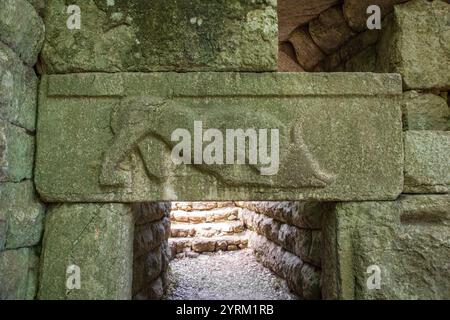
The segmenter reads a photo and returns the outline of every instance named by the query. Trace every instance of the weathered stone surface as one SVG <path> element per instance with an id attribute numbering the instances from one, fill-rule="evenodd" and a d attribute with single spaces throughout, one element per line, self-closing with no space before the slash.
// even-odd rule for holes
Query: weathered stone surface
<path id="1" fill-rule="evenodd" d="M 405 131 L 405 182 L 404 193 L 448 193 L 450 189 L 450 131 L 445 132 L 441 131 Z"/>
<path id="2" fill-rule="evenodd" d="M 305 70 L 298 64 L 295 51 L 291 43 L 287 42 L 283 43 L 279 43 L 278 61 L 278 72 L 302 72 Z"/>
<path id="3" fill-rule="evenodd" d="M 39 265 L 39 260 L 37 250 L 34 248 L 24 248 L 16 250 L 9 250 L 0 252 L 0 300 L 30 300 L 35 299 L 37 287 L 37 277 Z"/>
<path id="4" fill-rule="evenodd" d="M 269 240 L 280 246 L 284 249 L 300 257 L 302 261 L 306 261 L 319 267 L 320 267 L 320 251 L 318 254 L 314 254 L 314 259 L 310 256 L 312 241 L 312 234 L 311 230 L 298 228 L 290 225 L 281 223 L 265 215 L 255 213 L 246 209 L 241 209 L 240 216 L 247 228 L 265 237 Z"/>
<path id="5" fill-rule="evenodd" d="M 382 36 L 378 48 L 377 71 L 382 72 L 396 72 L 402 75 L 405 89 L 422 89 L 439 88 L 445 90 L 450 88 L 450 45 L 448 40 L 450 33 L 450 28 L 447 22 L 450 18 L 450 4 L 438 0 L 430 2 L 425 0 L 413 0 L 395 7 L 393 18 L 389 22 L 384 24 Z"/>
<path id="6" fill-rule="evenodd" d="M 340 0 L 313 0 L 315 1 L 307 0 L 278 0 L 278 10 L 279 40 L 283 41 L 287 40 L 291 32 L 297 27 L 305 24 L 316 17 L 322 12 L 332 6 L 337 4 Z"/>
<path id="7" fill-rule="evenodd" d="M 329 72 L 334 71 L 341 65 L 344 64 L 358 56 L 368 48 L 376 44 L 379 37 L 379 33 L 378 30 L 367 30 L 366 32 L 362 32 L 351 39 L 339 49 L 325 58 L 320 64 L 321 71 Z M 367 71 L 362 68 L 360 70 L 356 69 L 352 71 L 363 72 Z M 367 72 L 375 70 L 375 64 L 373 69 Z"/>
<path id="8" fill-rule="evenodd" d="M 25 63 L 31 66 L 35 64 L 44 39 L 44 24 L 32 5 L 27 0 L 0 0 L 0 41 L 6 44 L 14 50 Z"/>
<path id="9" fill-rule="evenodd" d="M 327 232 L 333 233 L 324 243 L 323 248 L 330 253 L 322 259 L 326 262 L 322 271 L 322 282 L 324 298 L 345 299 L 450 299 L 449 263 L 450 259 L 450 197 L 446 195 L 406 195 L 400 197 L 398 201 L 386 202 L 337 203 L 335 215 L 328 215 L 325 225 L 330 226 Z M 381 269 L 379 290 L 369 289 L 366 284 L 373 272 L 367 273 L 368 267 L 376 265 Z"/>
<path id="10" fill-rule="evenodd" d="M 162 219 L 164 216 L 168 216 L 169 214 L 171 204 L 168 202 L 146 202 L 142 203 L 133 203 L 132 208 L 136 225 L 139 225 L 154 222 Z"/>
<path id="11" fill-rule="evenodd" d="M 299 228 L 314 229 L 321 229 L 322 225 L 322 216 L 331 212 L 334 210 L 334 203 L 314 202 L 284 201 L 282 202 L 258 201 L 237 201 L 236 205 L 270 217 L 278 221 L 292 225 Z"/>
<path id="12" fill-rule="evenodd" d="M 410 0 L 345 0 L 343 5 L 344 15 L 350 27 L 357 32 L 361 32 L 367 28 L 367 19 L 369 18 L 369 14 L 367 14 L 367 8 L 371 5 L 378 5 L 381 10 L 381 16 L 384 17 L 386 16 L 394 10 L 394 5 L 405 2 Z"/>
<path id="13" fill-rule="evenodd" d="M 38 80 L 32 68 L 24 65 L 12 50 L 0 42 L 0 119 L 4 120 L 32 131 L 35 129 L 37 102 L 37 88 Z"/>
<path id="14" fill-rule="evenodd" d="M 289 199 L 334 200 L 395 199 L 402 190 L 403 168 L 401 112 L 397 95 L 401 92 L 400 79 L 397 75 L 277 73 L 273 74 L 199 73 L 177 74 L 173 73 L 127 74 L 96 74 L 54 75 L 43 77 L 40 102 L 36 178 L 37 188 L 43 198 L 49 201 L 113 201 L 136 202 L 167 200 L 268 200 Z M 279 129 L 279 170 L 273 175 L 261 175 L 266 166 L 240 165 L 175 165 L 171 158 L 171 149 L 176 143 L 170 140 L 174 130 L 184 128 L 190 135 L 195 121 L 201 121 L 204 129 L 215 128 L 223 134 L 227 129 Z"/>
<path id="15" fill-rule="evenodd" d="M 319 62 L 325 58 L 325 55 L 321 49 L 315 43 L 311 37 L 306 26 L 295 30 L 292 32 L 289 38 L 289 41 L 292 45 L 295 51 L 296 56 L 297 60 L 301 67 L 307 71 L 312 70 Z"/>
<path id="16" fill-rule="evenodd" d="M 302 262 L 300 258 L 295 255 L 290 253 L 279 246 L 268 240 L 264 237 L 252 232 L 250 239 L 250 245 L 253 249 L 256 257 L 261 263 L 286 280 L 289 287 L 292 291 L 304 299 L 320 299 L 321 295 L 320 286 L 320 271 L 321 270 Z"/>
<path id="17" fill-rule="evenodd" d="M 376 72 L 377 59 L 376 46 L 372 46 L 359 53 L 354 56 L 344 63 L 337 67 L 334 71 L 349 72 Z"/>
<path id="18" fill-rule="evenodd" d="M 0 120 L 0 182 L 19 182 L 25 179 L 31 179 L 33 172 L 34 150 L 34 138 L 23 129 Z"/>
<path id="19" fill-rule="evenodd" d="M 47 0 L 26 0 L 31 4 L 32 4 L 35 9 L 41 17 L 43 17 L 46 5 Z"/>
<path id="20" fill-rule="evenodd" d="M 40 242 L 43 230 L 45 211 L 44 205 L 40 203 L 35 194 L 35 190 L 31 181 L 19 183 L 0 183 L 0 221 L 3 221 L 3 229 L 0 224 L 0 251 L 4 249 L 13 249 L 23 247 L 28 247 L 36 245 Z"/>
<path id="21" fill-rule="evenodd" d="M 403 111 L 403 118 L 404 130 L 430 130 L 445 131 L 450 130 L 450 110 L 447 104 L 447 101 L 441 97 L 433 94 L 421 93 L 414 91 L 409 91 L 404 94 L 402 107 Z"/>
<path id="22" fill-rule="evenodd" d="M 170 220 L 167 218 L 163 218 L 162 220 L 153 223 L 141 225 L 136 226 L 135 231 L 134 243 L 133 247 L 134 257 L 139 257 L 151 251 L 160 246 L 163 242 L 167 240 L 170 235 L 171 234 L 166 232 L 167 228 L 167 223 L 170 227 Z"/>
<path id="23" fill-rule="evenodd" d="M 70 3 L 79 6 L 81 11 L 81 28 L 77 30 L 69 30 L 65 24 L 69 16 L 65 0 L 55 0 L 48 3 L 46 11 L 46 39 L 42 54 L 45 73 L 61 73 L 101 71 L 106 72 L 137 71 L 274 71 L 277 67 L 277 22 L 276 1 L 220 0 L 209 1 L 197 0 L 186 2 L 159 0 L 154 1 L 128 0 L 116 0 L 113 6 L 102 0 L 75 0 Z"/>
<path id="24" fill-rule="evenodd" d="M 328 9 L 320 14 L 318 18 L 310 22 L 309 27 L 309 32 L 315 43 L 319 46 L 321 50 L 327 54 L 331 54 L 333 52 L 346 42 L 352 37 L 356 35 L 348 26 L 344 18 L 342 10 L 342 6 L 338 5 Z"/>
<path id="25" fill-rule="evenodd" d="M 52 207 L 47 215 L 41 259 L 41 266 L 39 299 L 131 299 L 131 294 L 133 250 L 133 236 L 134 222 L 130 206 L 123 204 L 66 204 Z M 66 289 L 66 269 L 72 265 L 77 265 L 81 272 L 81 289 Z"/>

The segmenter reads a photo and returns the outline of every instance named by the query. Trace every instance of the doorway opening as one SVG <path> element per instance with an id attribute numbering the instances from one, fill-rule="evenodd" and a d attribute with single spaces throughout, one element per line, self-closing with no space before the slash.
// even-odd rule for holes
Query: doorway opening
<path id="1" fill-rule="evenodd" d="M 321 299 L 322 225 L 322 215 L 332 208 L 329 204 L 292 201 L 278 202 L 264 202 L 224 201 L 226 202 L 181 202 L 141 204 L 135 232 L 133 290 L 134 299 L 203 300 L 274 300 Z M 159 220 L 149 223 L 139 224 L 143 216 L 161 216 Z M 143 243 L 147 243 L 147 251 L 142 250 Z"/>

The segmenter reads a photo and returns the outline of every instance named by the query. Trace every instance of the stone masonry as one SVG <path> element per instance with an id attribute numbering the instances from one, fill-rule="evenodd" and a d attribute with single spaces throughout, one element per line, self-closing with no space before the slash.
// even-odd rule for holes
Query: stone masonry
<path id="1" fill-rule="evenodd" d="M 290 290 L 302 299 L 450 299 L 450 120 L 449 97 L 450 82 L 449 1 L 439 0 L 215 0 L 207 1 L 71 0 L 72 12 L 66 0 L 0 0 L 0 299 L 94 299 L 161 299 L 170 285 L 168 274 L 171 259 L 250 247 L 259 262 L 285 280 Z M 232 163 L 226 163 L 226 129 L 250 129 L 242 143 L 232 137 Z M 381 29 L 367 30 L 368 5 L 380 6 Z M 171 153 L 179 146 L 172 136 L 178 128 L 192 133 L 190 143 L 177 154 Z M 257 159 L 239 150 L 239 145 L 259 151 Z M 80 28 L 73 25 L 79 8 Z M 183 163 L 172 161 L 175 154 Z"/>
<path id="2" fill-rule="evenodd" d="M 0 299 L 35 299 L 37 294 L 40 247 L 45 218 L 45 205 L 41 203 L 35 191 L 33 180 L 38 79 L 33 69 L 44 40 L 44 23 L 32 5 L 25 0 L 0 0 L 0 7 Z"/>

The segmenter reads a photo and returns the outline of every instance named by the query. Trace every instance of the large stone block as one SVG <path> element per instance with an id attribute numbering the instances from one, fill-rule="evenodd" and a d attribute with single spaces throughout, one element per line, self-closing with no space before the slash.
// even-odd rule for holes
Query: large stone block
<path id="1" fill-rule="evenodd" d="M 0 252 L 0 300 L 31 300 L 35 298 L 37 289 L 37 279 L 39 264 L 39 260 L 37 250 L 34 248 L 24 248 L 16 250 L 9 250 Z"/>
<path id="2" fill-rule="evenodd" d="M 99 0 L 74 0 L 70 4 L 79 6 L 81 11 L 81 29 L 70 30 L 65 24 L 69 17 L 66 0 L 53 0 L 48 3 L 46 11 L 46 39 L 42 54 L 46 73 L 62 73 L 102 71 L 106 72 L 133 71 L 271 71 L 277 70 L 277 16 L 275 0 L 211 0 L 176 1 L 158 0 L 151 1 L 133 0 L 117 0 L 110 2 Z"/>
<path id="3" fill-rule="evenodd" d="M 69 205 L 65 204 L 53 207 L 48 212 L 42 249 L 39 299 L 131 299 L 134 225 L 133 216 L 129 205 L 121 204 L 79 204 Z M 66 282 L 74 269 L 69 269 L 69 274 L 65 272 L 72 265 L 79 267 L 80 289 L 66 288 Z"/>
<path id="4" fill-rule="evenodd" d="M 394 199 L 400 194 L 403 184 L 403 158 L 401 114 L 399 99 L 401 92 L 401 81 L 398 75 L 356 74 L 302 74 L 288 73 L 266 74 L 230 73 L 205 73 L 99 74 L 54 75 L 44 77 L 42 83 L 38 127 L 38 149 L 36 173 L 37 189 L 46 201 L 112 201 L 137 202 L 167 200 L 197 201 L 202 200 L 345 200 Z M 186 146 L 181 165 L 174 161 L 181 155 L 172 149 L 180 144 L 172 136 L 181 132 Z M 236 141 L 233 136 L 239 129 L 250 136 Z M 213 135 L 214 143 L 206 143 L 201 135 L 206 132 Z M 269 156 L 269 161 L 263 162 L 265 156 Z M 225 153 L 228 144 L 229 158 Z M 248 148 L 254 151 L 248 156 Z"/>
<path id="5" fill-rule="evenodd" d="M 27 0 L 0 0 L 0 41 L 1 41 L 11 47 L 25 63 L 31 66 L 35 64 L 37 60 L 37 57 L 41 49 L 44 38 L 44 25 L 42 20 L 37 13 L 34 7 Z"/>
<path id="6" fill-rule="evenodd" d="M 404 193 L 448 193 L 450 189 L 450 131 L 407 131 L 405 134 L 405 182 Z"/>
<path id="7" fill-rule="evenodd" d="M 34 156 L 34 137 L 29 135 L 25 130 L 0 120 L 0 182 L 19 182 L 24 179 L 28 179 L 32 177 Z"/>
<path id="8" fill-rule="evenodd" d="M 35 129 L 37 103 L 37 94 L 38 80 L 32 68 L 24 65 L 13 51 L 8 47 L 0 42 L 0 119 L 7 121 L 31 131 Z"/>
<path id="9" fill-rule="evenodd" d="M 375 202 L 343 203 L 337 204 L 335 214 L 325 216 L 327 229 L 323 249 L 328 254 L 323 256 L 322 287 L 324 298 L 337 299 L 450 299 L 449 263 L 450 259 L 450 195 L 406 195 L 393 202 Z M 373 284 L 378 275 L 380 289 L 366 284 Z"/>
<path id="10" fill-rule="evenodd" d="M 4 249 L 11 249 L 23 247 L 28 247 L 36 245 L 40 242 L 43 230 L 45 211 L 44 205 L 40 203 L 35 194 L 33 183 L 29 181 L 18 183 L 0 183 L 0 221 L 3 221 L 3 231 L 0 223 L 0 251 Z"/>
<path id="11" fill-rule="evenodd" d="M 403 99 L 403 116 L 404 130 L 428 130 L 445 131 L 450 130 L 450 110 L 446 100 L 439 96 L 429 93 L 419 93 L 415 91 L 409 91 L 404 94 Z"/>
<path id="12" fill-rule="evenodd" d="M 450 27 L 448 23 L 450 16 L 450 4 L 440 0 L 433 1 L 419 0 L 413 0 L 395 7 L 394 15 L 390 22 L 384 24 L 382 36 L 378 47 L 377 72 L 396 72 L 402 75 L 405 89 L 428 89 L 435 88 L 446 90 L 450 89 L 450 43 L 448 39 L 450 35 Z"/>

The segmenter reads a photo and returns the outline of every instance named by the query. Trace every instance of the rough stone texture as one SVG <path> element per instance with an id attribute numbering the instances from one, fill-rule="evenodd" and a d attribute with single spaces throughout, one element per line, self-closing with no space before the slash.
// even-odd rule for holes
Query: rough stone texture
<path id="1" fill-rule="evenodd" d="M 164 216 L 169 214 L 170 206 L 171 206 L 170 202 L 147 202 L 143 203 L 133 203 L 132 208 L 136 225 L 151 223 L 162 219 Z"/>
<path id="2" fill-rule="evenodd" d="M 0 300 L 31 300 L 35 298 L 37 289 L 37 279 L 39 264 L 38 251 L 34 248 L 22 248 L 17 250 L 9 250 L 0 252 Z"/>
<path id="3" fill-rule="evenodd" d="M 450 18 L 450 4 L 438 0 L 430 2 L 425 0 L 413 0 L 395 7 L 393 19 L 384 24 L 382 36 L 378 48 L 377 72 L 396 72 L 402 75 L 405 89 L 424 89 L 439 88 L 445 90 L 450 89 L 450 44 L 448 40 L 450 33 L 448 22 Z"/>
<path id="4" fill-rule="evenodd" d="M 38 54 L 40 52 L 44 38 L 44 24 L 32 5 L 27 0 L 0 0 L 0 41 L 11 47 L 26 64 L 32 66 L 36 63 Z"/>
<path id="5" fill-rule="evenodd" d="M 445 132 L 441 131 L 405 131 L 405 182 L 404 193 L 448 193 L 450 189 L 450 131 Z"/>
<path id="6" fill-rule="evenodd" d="M 394 5 L 405 2 L 410 0 L 345 0 L 343 6 L 344 14 L 345 18 L 349 25 L 352 29 L 358 32 L 364 31 L 367 27 L 367 20 L 370 15 L 366 13 L 367 9 L 370 5 L 378 5 L 381 10 L 381 14 L 382 18 L 386 16 L 394 10 Z"/>
<path id="7" fill-rule="evenodd" d="M 22 127 L 30 131 L 34 131 L 36 119 L 37 91 L 38 80 L 32 68 L 25 66 L 11 49 L 0 42 L 0 119 Z"/>
<path id="8" fill-rule="evenodd" d="M 65 26 L 68 17 L 65 0 L 54 0 L 49 2 L 46 11 L 46 39 L 42 54 L 45 73 L 61 73 L 101 71 L 106 72 L 134 71 L 274 71 L 277 67 L 277 24 L 276 1 L 272 0 L 253 1 L 245 0 L 216 0 L 210 1 L 196 0 L 187 2 L 159 0 L 151 1 L 131 0 L 116 0 L 111 7 L 103 0 L 75 0 L 70 3 L 80 7 L 82 14 L 82 27 L 78 30 L 70 30 Z"/>
<path id="9" fill-rule="evenodd" d="M 409 91 L 404 94 L 402 107 L 403 111 L 403 125 L 404 130 L 430 130 L 445 131 L 450 130 L 450 110 L 446 100 L 437 95 L 424 93 L 419 93 L 415 91 Z"/>
<path id="10" fill-rule="evenodd" d="M 291 44 L 295 50 L 296 58 L 301 67 L 307 71 L 311 70 L 321 61 L 325 58 L 325 54 L 323 52 L 312 39 L 307 27 L 299 28 L 292 32 L 288 40 Z"/>
<path id="11" fill-rule="evenodd" d="M 0 120 L 0 182 L 19 182 L 25 179 L 31 179 L 33 172 L 34 150 L 34 137 L 31 136 L 23 129 Z"/>
<path id="12" fill-rule="evenodd" d="M 303 200 L 340 200 L 395 199 L 402 190 L 403 160 L 401 113 L 398 97 L 401 91 L 399 76 L 390 74 L 325 74 L 281 73 L 267 74 L 205 73 L 99 74 L 55 75 L 43 77 L 39 112 L 38 149 L 36 175 L 37 189 L 46 201 L 113 201 L 136 202 L 168 200 L 278 200 L 282 199 Z M 280 129 L 280 166 L 277 175 L 262 175 L 257 166 L 197 165 L 174 165 L 170 157 L 171 135 L 176 128 L 192 129 L 195 121 L 203 120 L 203 128 L 217 128 L 223 132 L 231 125 L 232 129 L 265 128 Z M 146 97 L 136 97 L 145 91 Z"/>
<path id="13" fill-rule="evenodd" d="M 307 229 L 302 229 L 286 224 L 281 223 L 263 214 L 258 214 L 246 209 L 242 209 L 240 212 L 240 217 L 244 222 L 247 228 L 263 236 L 280 246 L 284 249 L 298 256 L 302 261 L 306 261 L 320 268 L 320 252 L 312 257 L 310 255 L 312 243 L 312 231 Z"/>
<path id="14" fill-rule="evenodd" d="M 32 4 L 35 9 L 42 18 L 44 15 L 45 8 L 46 6 L 46 2 L 49 0 L 26 0 L 31 4 Z"/>
<path id="15" fill-rule="evenodd" d="M 168 218 L 164 218 L 159 221 L 153 223 L 141 225 L 136 226 L 133 249 L 134 255 L 135 257 L 139 257 L 153 250 L 163 244 L 163 242 L 167 240 L 171 233 L 165 231 L 170 230 L 170 221 Z"/>
<path id="16" fill-rule="evenodd" d="M 302 262 L 300 258 L 283 249 L 279 246 L 268 240 L 264 237 L 252 232 L 250 239 L 250 247 L 253 248 L 255 254 L 258 260 L 265 266 L 269 268 L 287 281 L 289 288 L 301 298 L 309 300 L 310 299 L 320 299 L 321 295 L 320 286 L 320 270 Z"/>
<path id="17" fill-rule="evenodd" d="M 260 201 L 246 202 L 237 200 L 236 205 L 253 211 L 257 213 L 264 214 L 278 221 L 304 229 L 321 229 L 322 225 L 322 216 L 331 212 L 334 210 L 334 203 L 316 202 L 310 202 L 288 201 L 278 202 Z"/>
<path id="18" fill-rule="evenodd" d="M 446 195 L 406 195 L 393 202 L 369 202 L 336 204 L 336 215 L 327 215 L 324 224 L 330 234 L 325 239 L 323 247 L 329 254 L 322 272 L 322 280 L 324 299 L 450 299 L 449 267 L 450 255 L 450 197 Z M 373 273 L 366 273 L 368 266 L 377 265 L 381 270 L 381 289 L 371 290 L 366 287 L 367 278 Z"/>
<path id="19" fill-rule="evenodd" d="M 354 56 L 344 63 L 338 66 L 334 71 L 339 72 L 337 71 L 344 72 L 375 72 L 377 63 L 377 55 L 375 46 L 372 46 L 359 53 Z"/>
<path id="20" fill-rule="evenodd" d="M 41 257 L 41 267 L 39 299 L 131 299 L 133 248 L 133 237 L 134 221 L 130 206 L 123 204 L 64 204 L 52 208 L 48 211 L 43 244 L 43 251 Z M 81 289 L 70 290 L 66 288 L 66 268 L 73 264 L 79 266 L 81 271 Z"/>
<path id="21" fill-rule="evenodd" d="M 303 25 L 315 18 L 322 12 L 341 1 L 337 0 L 278 0 L 278 22 L 279 28 L 278 33 L 279 41 L 283 41 L 287 40 L 291 32 L 300 25 Z"/>
<path id="22" fill-rule="evenodd" d="M 352 63 L 348 61 L 350 61 L 359 55 L 366 51 L 366 49 L 372 47 L 377 41 L 379 37 L 379 33 L 378 30 L 369 30 L 359 34 L 351 39 L 338 50 L 328 56 L 321 62 L 319 66 L 320 70 L 313 70 L 318 71 L 329 72 L 336 71 L 337 68 L 343 64 Z M 357 69 L 353 70 L 344 70 L 347 71 L 352 71 L 365 72 L 364 68 Z M 367 70 L 367 72 L 373 71 L 375 68 L 375 63 L 374 61 L 372 70 Z"/>
<path id="23" fill-rule="evenodd" d="M 278 62 L 278 72 L 302 72 L 305 70 L 298 64 L 297 60 L 296 53 L 291 43 L 287 42 L 279 43 Z"/>
<path id="24" fill-rule="evenodd" d="M 43 230 L 45 211 L 45 207 L 40 203 L 35 194 L 35 190 L 31 181 L 19 183 L 0 183 L 0 251 L 4 249 L 12 249 L 37 245 L 40 241 Z"/>
<path id="25" fill-rule="evenodd" d="M 318 18 L 310 22 L 309 27 L 309 32 L 315 43 L 319 46 L 321 50 L 327 54 L 331 54 L 333 52 L 346 42 L 352 37 L 356 35 L 348 26 L 344 18 L 342 10 L 342 6 L 338 5 L 327 10 L 321 13 Z"/>

